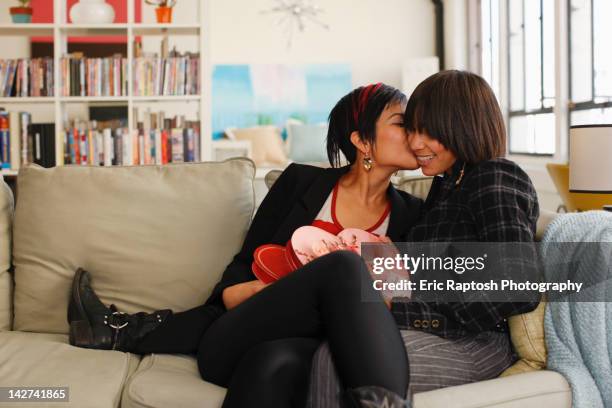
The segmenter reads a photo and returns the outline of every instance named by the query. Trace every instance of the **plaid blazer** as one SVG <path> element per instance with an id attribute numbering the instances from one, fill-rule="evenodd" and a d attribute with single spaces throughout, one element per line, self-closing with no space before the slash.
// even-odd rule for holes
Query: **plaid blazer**
<path id="1" fill-rule="evenodd" d="M 500 158 L 473 165 L 465 165 L 463 177 L 459 176 L 464 163 L 457 162 L 453 167 L 451 174 L 435 177 L 429 194 L 423 208 L 424 212 L 420 220 L 409 232 L 405 238 L 405 242 L 533 242 L 539 210 L 536 192 L 527 174 L 516 163 Z M 391 305 L 391 311 L 399 327 L 420 329 L 444 337 L 461 336 L 469 332 L 479 332 L 491 330 L 507 331 L 506 317 L 531 311 L 539 304 L 539 298 L 529 302 L 423 302 L 416 299 L 394 298 Z"/>

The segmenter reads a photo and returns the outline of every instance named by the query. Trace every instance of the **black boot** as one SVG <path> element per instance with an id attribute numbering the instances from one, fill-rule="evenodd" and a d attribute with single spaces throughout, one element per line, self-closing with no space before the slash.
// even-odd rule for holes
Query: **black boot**
<path id="1" fill-rule="evenodd" d="M 96 349 L 117 350 L 127 352 L 133 351 L 135 347 L 142 338 L 161 324 L 172 314 L 171 310 L 167 309 L 154 312 L 150 314 L 143 312 L 130 315 L 118 311 L 114 304 L 107 308 L 98 298 L 90 284 L 90 274 L 81 268 L 76 271 L 73 281 L 71 295 L 68 310 L 68 321 L 70 325 L 69 338 L 70 344 L 75 346 Z"/>
<path id="2" fill-rule="evenodd" d="M 405 399 L 399 395 L 383 387 L 377 386 L 363 386 L 361 387 L 353 388 L 346 390 L 346 403 L 348 407 L 355 408 L 410 408 L 410 401 Z"/>

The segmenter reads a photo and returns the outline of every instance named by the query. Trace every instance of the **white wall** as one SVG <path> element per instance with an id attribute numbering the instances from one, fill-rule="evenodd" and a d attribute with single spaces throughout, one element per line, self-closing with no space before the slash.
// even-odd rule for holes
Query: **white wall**
<path id="1" fill-rule="evenodd" d="M 410 58 L 435 55 L 435 43 L 434 8 L 431 0 L 314 0 L 324 11 L 319 19 L 329 25 L 330 29 L 326 30 L 309 21 L 303 34 L 296 30 L 291 48 L 287 49 L 287 38 L 278 24 L 279 15 L 264 14 L 260 11 L 272 8 L 277 2 L 270 0 L 214 0 L 211 5 L 211 57 L 213 63 L 351 63 L 354 86 L 381 81 L 397 87 L 401 87 L 401 70 L 403 61 Z"/>
<path id="2" fill-rule="evenodd" d="M 468 69 L 468 5 L 466 0 L 444 0 L 444 15 L 445 65 L 445 69 L 455 69 L 464 70 Z"/>

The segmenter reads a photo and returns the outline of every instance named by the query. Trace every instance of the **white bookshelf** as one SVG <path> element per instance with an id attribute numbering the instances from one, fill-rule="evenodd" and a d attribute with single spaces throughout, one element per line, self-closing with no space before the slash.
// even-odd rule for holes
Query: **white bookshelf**
<path id="1" fill-rule="evenodd" d="M 127 23 L 103 24 L 73 24 L 67 21 L 66 0 L 53 0 L 54 14 L 54 23 L 36 24 L 22 24 L 0 23 L 0 39 L 13 36 L 53 36 L 54 82 L 56 86 L 53 97 L 18 97 L 0 98 L 0 105 L 10 109 L 11 104 L 20 105 L 18 109 L 28 111 L 23 105 L 32 104 L 48 104 L 50 109 L 53 108 L 56 134 L 56 165 L 63 165 L 63 129 L 68 104 L 117 104 L 126 105 L 128 109 L 128 126 L 131 130 L 136 128 L 133 112 L 135 106 L 144 108 L 143 104 L 160 102 L 177 104 L 186 103 L 198 104 L 200 127 L 201 149 L 200 156 L 202 161 L 210 160 L 212 152 L 211 103 L 211 82 L 212 78 L 210 62 L 210 33 L 206 30 L 209 26 L 209 0 L 193 0 L 197 13 L 198 23 L 135 23 L 135 0 L 127 0 Z M 134 96 L 132 86 L 133 78 L 132 71 L 134 37 L 148 35 L 160 36 L 165 35 L 171 36 L 182 35 L 196 36 L 199 49 L 190 51 L 200 53 L 200 95 L 172 96 Z M 61 58 L 67 54 L 68 36 L 95 36 L 97 35 L 123 35 L 127 37 L 128 83 L 128 96 L 87 97 L 67 96 L 60 95 L 61 74 L 60 69 Z M 2 170 L 3 175 L 15 175 L 17 172 Z M 143 7 L 149 7 L 143 2 Z"/>

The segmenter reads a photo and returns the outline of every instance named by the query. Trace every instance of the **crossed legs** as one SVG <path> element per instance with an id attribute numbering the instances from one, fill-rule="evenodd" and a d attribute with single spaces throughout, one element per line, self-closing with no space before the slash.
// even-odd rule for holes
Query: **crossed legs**
<path id="1" fill-rule="evenodd" d="M 346 387 L 381 386 L 404 397 L 409 377 L 407 357 L 399 331 L 392 316 L 379 296 L 375 297 L 376 301 L 364 301 L 364 292 L 373 291 L 370 276 L 362 259 L 353 253 L 340 250 L 317 259 L 264 289 L 238 306 L 226 312 L 207 329 L 201 340 L 197 354 L 199 370 L 203 379 L 229 388 L 225 403 L 226 407 L 245 406 L 243 398 L 252 398 L 256 401 L 269 397 L 267 406 L 292 406 L 292 401 L 301 401 L 300 396 L 306 391 L 311 358 L 322 337 L 327 339 L 341 379 Z M 289 389 L 283 397 L 281 389 Z"/>

